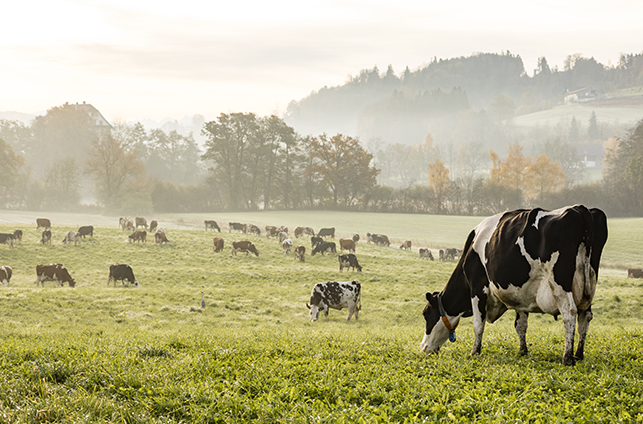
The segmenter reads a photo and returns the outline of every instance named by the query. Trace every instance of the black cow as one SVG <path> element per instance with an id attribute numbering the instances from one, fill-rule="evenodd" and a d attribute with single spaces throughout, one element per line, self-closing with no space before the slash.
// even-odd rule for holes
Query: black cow
<path id="1" fill-rule="evenodd" d="M 318 232 L 317 237 L 332 237 L 334 240 L 335 236 L 335 229 L 334 227 L 332 228 L 323 228 Z"/>
<path id="2" fill-rule="evenodd" d="M 447 338 L 455 340 L 455 329 L 461 317 L 473 316 L 475 338 L 472 354 L 480 354 L 485 322 L 494 323 L 508 308 L 516 311 L 515 327 L 520 341 L 520 354 L 527 354 L 526 336 L 528 313 L 532 312 L 563 316 L 565 335 L 563 364 L 570 365 L 584 357 L 584 344 L 592 314 L 591 305 L 595 293 L 601 255 L 608 236 L 605 213 L 598 209 L 588 210 L 585 206 L 577 205 L 550 211 L 540 209 L 512 211 L 486 218 L 470 233 L 455 269 L 442 292 L 426 293 L 427 304 L 423 312 L 427 328 L 420 348 L 425 352 L 436 353 Z M 573 350 L 577 318 L 579 335 L 578 345 L 574 359 Z"/>
<path id="3" fill-rule="evenodd" d="M 353 270 L 357 269 L 357 271 L 361 272 L 362 268 L 359 264 L 356 255 L 351 254 L 338 255 L 339 263 L 339 271 L 341 272 L 345 266 L 345 268 L 352 268 Z"/>
<path id="4" fill-rule="evenodd" d="M 229 232 L 231 232 L 233 230 L 241 232 L 244 232 L 244 224 L 243 224 L 236 222 L 229 222 Z"/>
<path id="5" fill-rule="evenodd" d="M 41 242 L 43 245 L 46 244 L 51 244 L 51 240 L 52 234 L 50 230 L 44 230 L 42 234 Z"/>
<path id="6" fill-rule="evenodd" d="M 314 247 L 311 253 L 311 256 L 313 256 L 317 253 L 321 253 L 323 257 L 325 252 L 330 252 L 334 254 L 336 254 L 336 244 L 333 242 L 321 242 Z"/>
<path id="7" fill-rule="evenodd" d="M 90 225 L 91 226 L 82 226 L 77 230 L 78 234 L 84 238 L 85 238 L 86 235 L 90 235 L 93 239 L 93 233 L 94 227 Z"/>
<path id="8" fill-rule="evenodd" d="M 216 221 L 210 220 L 206 220 L 204 221 L 205 227 L 205 231 L 209 230 L 207 229 L 209 228 L 213 230 L 215 230 L 215 229 L 219 232 L 221 232 L 221 230 Z"/>
<path id="9" fill-rule="evenodd" d="M 121 280 L 122 284 L 124 284 L 127 282 L 134 286 L 139 287 L 139 282 L 134 276 L 132 268 L 129 265 L 123 264 L 110 265 L 108 283 L 108 287 L 111 281 L 113 281 L 115 286 L 117 280 Z"/>
<path id="10" fill-rule="evenodd" d="M 13 234 L 5 233 L 0 233 L 0 244 L 5 244 L 9 245 L 9 249 L 13 247 Z"/>
<path id="11" fill-rule="evenodd" d="M 21 244 L 22 239 L 23 235 L 23 231 L 21 230 L 15 230 L 12 236 L 14 241 L 18 241 Z"/>
<path id="12" fill-rule="evenodd" d="M 311 246 L 313 249 L 315 248 L 317 244 L 321 243 L 324 241 L 323 238 L 314 236 L 312 237 L 311 238 Z"/>

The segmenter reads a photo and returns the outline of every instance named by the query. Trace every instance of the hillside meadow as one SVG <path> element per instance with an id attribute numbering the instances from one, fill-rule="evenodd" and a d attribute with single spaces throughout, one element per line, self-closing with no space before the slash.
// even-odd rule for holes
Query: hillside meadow
<path id="1" fill-rule="evenodd" d="M 472 319 L 464 319 L 457 330 L 458 340 L 443 347 L 439 356 L 428 356 L 418 351 L 425 325 L 421 314 L 425 292 L 441 290 L 456 264 L 418 260 L 417 247 L 461 247 L 468 233 L 482 218 L 328 212 L 279 212 L 147 217 L 158 220 L 166 229 L 170 245 L 127 243 L 127 234 L 117 228 L 118 218 L 76 214 L 0 212 L 0 232 L 25 231 L 23 242 L 12 249 L 0 244 L 0 265 L 12 265 L 15 274 L 9 287 L 0 287 L 0 423 L 53 422 L 183 422 L 187 423 L 270 422 L 336 423 L 347 422 L 640 422 L 643 418 L 643 313 L 642 280 L 625 279 L 625 268 L 643 265 L 640 252 L 643 231 L 640 219 L 609 220 L 610 237 L 605 252 L 586 349 L 586 359 L 573 367 L 561 366 L 564 339 L 562 321 L 532 313 L 527 337 L 531 354 L 520 358 L 511 311 L 485 330 L 482 356 L 470 357 L 473 340 Z M 336 256 L 310 256 L 310 240 L 299 240 L 308 249 L 304 264 L 284 255 L 275 239 L 226 232 L 229 220 L 265 225 L 335 227 L 341 236 L 370 231 L 387 234 L 396 242 L 389 248 L 358 242 L 357 255 L 365 272 L 339 272 Z M 310 323 L 306 306 L 313 285 L 319 281 L 357 279 L 362 285 L 362 307 L 359 320 L 346 322 L 347 311 L 330 310 L 329 318 Z M 52 262 L 63 262 L 77 282 L 76 287 L 35 286 L 35 265 Z M 130 263 L 141 287 L 107 286 L 109 264 Z M 62 246 L 64 232 L 90 223 L 96 227 L 94 239 L 87 238 L 78 246 Z M 260 257 L 231 256 L 230 242 L 244 238 L 254 241 L 260 251 Z M 41 246 L 34 218 L 46 216 L 52 220 L 53 246 Z M 203 219 L 214 219 L 225 227 L 221 234 L 203 231 Z M 214 235 L 225 238 L 225 250 L 215 255 L 211 245 Z M 410 253 L 397 248 L 404 238 L 415 242 Z M 201 291 L 207 304 L 201 309 Z"/>

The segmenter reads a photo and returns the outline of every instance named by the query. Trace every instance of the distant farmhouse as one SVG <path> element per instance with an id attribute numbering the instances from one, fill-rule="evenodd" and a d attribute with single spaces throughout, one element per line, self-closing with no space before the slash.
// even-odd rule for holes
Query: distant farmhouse
<path id="1" fill-rule="evenodd" d="M 86 111 L 93 121 L 96 127 L 98 127 L 107 129 L 111 129 L 113 127 L 111 125 L 95 107 L 83 101 L 83 103 L 79 105 L 78 101 L 75 105 L 69 105 L 75 108 L 75 110 L 79 110 Z"/>
<path id="2" fill-rule="evenodd" d="M 592 88 L 584 88 L 572 91 L 567 90 L 564 97 L 564 104 L 587 102 L 597 100 L 602 97 L 601 93 L 597 90 Z"/>
<path id="3" fill-rule="evenodd" d="M 604 149 L 602 145 L 587 145 L 583 144 L 576 146 L 577 151 L 577 155 L 581 158 L 581 162 L 588 168 L 593 168 L 602 167 L 602 162 L 605 155 Z"/>

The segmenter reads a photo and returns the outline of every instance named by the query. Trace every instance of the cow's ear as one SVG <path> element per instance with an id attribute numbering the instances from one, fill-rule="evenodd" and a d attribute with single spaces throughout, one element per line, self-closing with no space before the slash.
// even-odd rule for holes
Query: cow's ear
<path id="1" fill-rule="evenodd" d="M 426 300 L 430 303 L 433 296 L 433 294 L 429 292 L 427 292 L 426 295 Z"/>

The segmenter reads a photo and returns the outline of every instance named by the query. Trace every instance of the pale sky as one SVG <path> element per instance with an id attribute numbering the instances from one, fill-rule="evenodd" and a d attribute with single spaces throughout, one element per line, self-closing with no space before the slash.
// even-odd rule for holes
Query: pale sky
<path id="1" fill-rule="evenodd" d="M 320 87 L 341 85 L 349 76 L 375 66 L 384 72 L 390 63 L 398 76 L 407 65 L 412 71 L 429 63 L 433 57 L 446 59 L 481 52 L 499 53 L 506 50 L 520 55 L 530 76 L 540 55 L 546 57 L 550 65 L 562 68 L 566 55 L 579 53 L 605 64 L 617 64 L 620 54 L 643 52 L 643 1 L 547 0 L 537 1 L 503 0 L 471 1 L 398 0 L 298 1 L 237 1 L 49 0 L 5 0 L 0 7 L 0 111 L 40 113 L 53 106 L 84 101 L 94 104 L 108 120 L 177 119 L 199 113 L 212 120 L 221 112 L 283 113 L 291 100 L 299 100 Z"/>

